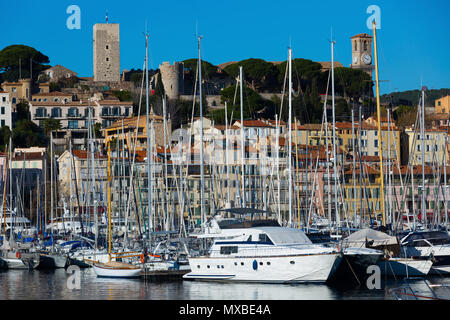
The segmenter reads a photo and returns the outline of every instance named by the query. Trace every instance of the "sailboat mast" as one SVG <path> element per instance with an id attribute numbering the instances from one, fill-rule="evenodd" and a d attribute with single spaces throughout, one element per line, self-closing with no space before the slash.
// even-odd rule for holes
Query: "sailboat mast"
<path id="1" fill-rule="evenodd" d="M 380 97 L 379 92 L 379 86 L 378 63 L 377 52 L 376 29 L 376 24 L 374 19 L 373 23 L 374 45 L 375 70 L 376 86 L 377 115 L 378 129 L 378 136 L 379 144 L 378 142 L 379 154 L 380 180 L 380 200 L 382 215 L 382 225 L 384 226 L 386 225 L 385 216 L 384 190 L 383 162 L 382 148 L 381 123 Z"/>
<path id="2" fill-rule="evenodd" d="M 204 159 L 203 136 L 203 117 L 202 94 L 202 88 L 201 65 L 201 42 L 202 36 L 198 36 L 198 57 L 199 79 L 199 97 L 200 119 L 200 154 L 201 186 L 201 211 L 202 231 L 206 220 L 205 203 L 205 191 L 204 186 L 205 182 L 204 175 Z"/>
<path id="3" fill-rule="evenodd" d="M 421 197 L 422 203 L 421 207 L 422 219 L 423 222 L 426 222 L 425 191 L 425 139 L 424 118 L 424 87 L 422 87 L 421 111 L 421 142 L 422 164 L 422 193 Z"/>
<path id="4" fill-rule="evenodd" d="M 339 226 L 340 222 L 338 202 L 337 181 L 337 168 L 336 137 L 335 114 L 335 99 L 334 76 L 334 46 L 335 42 L 331 39 L 331 67 L 332 89 L 332 122 L 333 126 L 332 130 L 333 138 L 333 155 L 334 177 L 334 199 L 335 207 L 336 221 L 337 233 Z"/>
<path id="5" fill-rule="evenodd" d="M 240 75 L 239 79 L 240 81 L 240 108 L 241 128 L 240 132 L 241 138 L 241 163 L 242 185 L 242 207 L 246 207 L 245 181 L 245 166 L 244 162 L 245 156 L 245 144 L 244 129 L 245 131 L 243 116 L 243 75 L 242 66 L 239 67 Z"/>
<path id="6" fill-rule="evenodd" d="M 54 242 L 53 235 L 54 215 L 53 209 L 54 205 L 53 190 L 53 163 L 54 159 L 53 150 L 53 133 L 51 130 L 50 145 L 50 158 L 51 164 L 50 162 L 51 167 L 50 179 L 51 184 L 50 188 L 51 198 L 51 224 L 52 246 L 52 254 L 53 252 L 53 247 L 54 249 L 53 242 Z"/>
<path id="7" fill-rule="evenodd" d="M 111 261 L 111 171 L 110 152 L 110 145 L 108 142 L 108 247 L 109 261 Z"/>
<path id="8" fill-rule="evenodd" d="M 288 144 L 289 142 L 288 151 L 288 164 L 289 168 L 288 172 L 289 178 L 288 176 L 289 199 L 289 215 L 288 226 L 291 226 L 292 222 L 292 165 L 292 50 L 290 47 L 288 51 L 289 63 L 289 98 L 288 102 L 289 112 L 289 118 L 288 123 L 289 129 Z"/>
<path id="9" fill-rule="evenodd" d="M 145 67 L 146 89 L 146 116 L 147 138 L 147 196 L 148 216 L 148 220 L 149 224 L 148 229 L 149 235 L 148 239 L 150 239 L 150 234 L 152 227 L 151 211 L 152 197 L 152 187 L 151 183 L 152 183 L 151 177 L 150 166 L 151 153 L 150 142 L 150 136 L 149 113 L 149 95 L 148 62 L 148 40 L 149 36 L 147 32 L 145 35 L 146 41 L 146 46 Z"/>

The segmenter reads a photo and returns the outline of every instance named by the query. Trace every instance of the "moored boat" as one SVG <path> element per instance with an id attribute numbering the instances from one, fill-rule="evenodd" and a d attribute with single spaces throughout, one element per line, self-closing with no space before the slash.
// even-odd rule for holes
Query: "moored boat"
<path id="1" fill-rule="evenodd" d="M 210 220 L 211 227 L 205 234 L 195 236 L 199 238 L 212 239 L 213 243 L 207 255 L 189 258 L 191 272 L 183 276 L 184 279 L 225 281 L 234 281 L 268 283 L 281 283 L 326 282 L 335 271 L 341 261 L 342 255 L 336 248 L 312 243 L 306 235 L 299 229 L 282 227 L 272 220 L 260 220 L 237 222 L 234 226 L 228 219 L 221 221 L 221 216 L 216 216 Z M 220 229 L 219 222 L 224 222 L 224 228 Z"/>

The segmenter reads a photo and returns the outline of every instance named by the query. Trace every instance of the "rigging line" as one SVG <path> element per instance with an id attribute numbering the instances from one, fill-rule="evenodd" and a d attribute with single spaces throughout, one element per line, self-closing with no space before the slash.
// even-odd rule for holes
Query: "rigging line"
<path id="1" fill-rule="evenodd" d="M 145 76 L 145 70 L 147 66 L 147 68 L 149 67 L 145 64 L 149 62 L 144 62 L 141 83 L 141 88 L 139 100 L 139 104 L 138 108 L 136 125 L 137 129 L 135 135 L 133 143 L 133 158 L 131 166 L 130 179 L 130 185 L 131 187 L 133 183 L 134 173 L 135 164 L 136 150 L 137 139 L 139 128 L 139 121 L 141 113 L 142 100 L 143 94 L 143 89 L 144 85 L 143 84 Z M 130 209 L 131 197 L 132 196 L 128 197 L 126 215 L 125 220 L 127 220 L 128 215 L 129 217 Z M 136 207 L 136 210 L 138 216 L 139 214 L 139 207 Z M 133 192 L 136 192 L 135 188 L 133 188 Z M 124 234 L 127 236 L 127 233 Z M 148 94 L 148 92 L 145 93 Z"/>
<path id="2" fill-rule="evenodd" d="M 278 121 L 278 123 L 276 123 L 276 126 L 279 127 L 282 117 L 283 105 L 284 99 L 286 92 L 287 72 L 288 74 L 288 63 L 286 63 L 286 67 L 284 80 L 282 94 L 280 106 Z"/>
<path id="3" fill-rule="evenodd" d="M 312 118 L 310 115 L 306 106 L 305 97 L 304 92 L 301 86 L 301 78 L 299 77 L 299 73 L 297 69 L 297 67 L 294 62 L 294 70 L 297 77 L 299 92 L 298 94 L 302 97 L 301 102 L 302 102 L 304 107 L 304 111 L 306 114 L 306 118 L 308 122 L 312 122 Z M 312 88 L 312 84 L 311 87 L 309 88 Z"/>

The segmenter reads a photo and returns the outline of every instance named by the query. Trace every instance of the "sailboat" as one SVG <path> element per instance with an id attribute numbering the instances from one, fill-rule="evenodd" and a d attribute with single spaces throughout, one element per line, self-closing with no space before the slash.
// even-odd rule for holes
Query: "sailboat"
<path id="1" fill-rule="evenodd" d="M 2 211 L 3 235 L 3 242 L 1 248 L 2 260 L 5 262 L 1 265 L 5 266 L 5 263 L 8 269 L 34 269 L 40 264 L 40 255 L 36 252 L 32 252 L 32 245 L 29 243 L 18 243 L 15 241 L 14 224 L 17 223 L 16 208 L 12 209 L 13 205 L 12 180 L 12 154 L 11 150 L 12 140 L 10 137 L 9 147 L 9 151 L 6 156 L 7 158 L 9 154 L 9 160 L 4 162 L 9 168 L 9 175 L 6 177 L 6 165 L 5 168 L 5 183 L 3 205 Z M 7 218 L 6 216 L 7 212 L 5 207 L 6 193 L 6 184 L 9 180 L 9 241 L 7 238 L 6 229 Z"/>
<path id="2" fill-rule="evenodd" d="M 54 164 L 53 141 L 53 133 L 51 132 L 50 146 L 51 154 L 51 178 L 51 222 L 52 220 L 51 229 L 51 247 L 50 252 L 42 251 L 40 253 L 40 261 L 38 269 L 42 269 L 65 268 L 67 261 L 67 256 L 61 252 L 55 249 L 54 238 L 54 228 L 55 224 L 54 215 L 53 199 L 54 193 L 54 170 L 53 168 Z"/>
<path id="3" fill-rule="evenodd" d="M 111 261 L 111 185 L 110 162 L 110 146 L 108 143 L 108 203 L 109 201 L 108 210 L 108 231 L 109 245 L 108 250 L 109 258 L 108 262 L 104 263 L 98 261 L 93 263 L 93 267 L 95 272 L 98 277 L 130 278 L 140 277 L 141 268 L 140 266 L 122 262 L 115 261 Z"/>
<path id="4" fill-rule="evenodd" d="M 111 261 L 111 185 L 111 164 L 110 143 L 108 143 L 108 244 L 108 261 L 104 263 L 97 261 L 93 263 L 93 267 L 94 271 L 98 277 L 125 278 L 136 278 L 140 277 L 142 269 L 141 266 L 129 263 L 115 261 Z M 148 120 L 148 112 L 149 108 L 148 101 L 148 34 L 146 34 L 146 54 L 145 63 L 147 95 L 147 122 Z M 141 262 L 145 262 L 145 255 L 138 255 L 132 254 L 127 256 L 117 255 L 116 258 L 132 257 L 139 256 L 141 257 Z M 149 157 L 146 161 L 150 161 Z M 148 143 L 150 142 L 148 138 Z M 124 252 L 120 254 L 125 254 Z"/>

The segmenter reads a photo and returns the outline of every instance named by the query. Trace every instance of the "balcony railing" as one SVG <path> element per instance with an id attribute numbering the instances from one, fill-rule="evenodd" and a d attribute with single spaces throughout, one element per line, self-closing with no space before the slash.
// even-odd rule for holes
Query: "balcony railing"
<path id="1" fill-rule="evenodd" d="M 51 116 L 48 114 L 40 114 L 36 113 L 35 115 L 34 113 L 34 118 L 38 119 L 41 118 L 48 118 Z"/>

